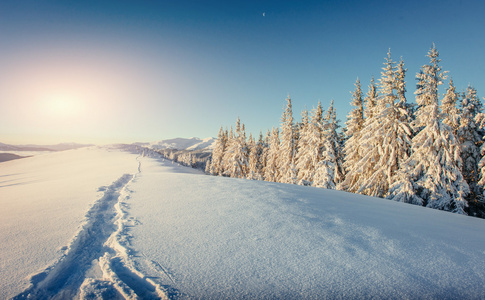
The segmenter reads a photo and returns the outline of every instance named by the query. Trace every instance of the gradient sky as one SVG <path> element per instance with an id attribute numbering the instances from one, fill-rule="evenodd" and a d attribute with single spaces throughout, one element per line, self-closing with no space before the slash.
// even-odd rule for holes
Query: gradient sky
<path id="1" fill-rule="evenodd" d="M 485 96 L 485 1 L 450 0 L 432 1 L 207 1 L 48 1 L 2 0 L 0 4 L 0 142 L 15 144 L 73 142 L 101 143 L 151 141 L 176 137 L 201 137 L 216 136 L 220 126 L 231 126 L 239 115 L 250 133 L 257 134 L 279 124 L 286 97 L 289 93 L 293 101 L 295 117 L 300 118 L 300 112 L 305 106 L 310 110 L 320 100 L 326 109 L 333 98 L 339 119 L 344 123 L 350 108 L 350 95 L 357 77 L 362 81 L 364 93 L 372 76 L 378 78 L 389 47 L 396 62 L 402 56 L 408 70 L 406 79 L 408 100 L 414 101 L 415 75 L 421 66 L 428 62 L 426 55 L 433 42 L 439 50 L 443 69 L 450 71 L 458 91 L 462 91 L 470 84 L 477 88 L 479 97 Z"/>

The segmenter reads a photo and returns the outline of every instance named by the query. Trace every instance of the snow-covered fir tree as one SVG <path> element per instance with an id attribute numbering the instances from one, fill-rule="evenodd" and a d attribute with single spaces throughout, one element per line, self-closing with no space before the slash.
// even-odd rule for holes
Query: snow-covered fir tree
<path id="1" fill-rule="evenodd" d="M 443 123 L 438 100 L 438 87 L 446 76 L 439 65 L 439 54 L 434 45 L 428 53 L 431 63 L 423 66 L 417 76 L 418 83 L 416 93 L 416 101 L 418 108 L 416 115 L 416 128 L 422 128 L 412 140 L 412 153 L 410 158 L 406 161 L 404 169 L 409 177 L 405 179 L 406 174 L 401 174 L 401 186 L 398 181 L 392 188 L 392 199 L 406 199 L 411 193 L 416 196 L 409 201 L 419 204 L 420 200 L 428 207 L 464 214 L 466 205 L 465 197 L 469 191 L 468 185 L 464 179 L 459 167 L 461 163 L 459 144 L 450 126 Z"/>
<path id="2" fill-rule="evenodd" d="M 452 79 L 450 79 L 448 88 L 441 102 L 440 108 L 443 115 L 443 123 L 451 127 L 454 134 L 457 135 L 460 124 L 460 112 L 457 106 L 459 98 L 459 94 L 457 92 Z"/>
<path id="3" fill-rule="evenodd" d="M 325 139 L 322 155 L 323 159 L 317 164 L 313 182 L 313 186 L 328 189 L 335 189 L 336 187 L 334 180 L 335 175 L 336 161 L 336 157 L 331 146 L 331 142 Z"/>
<path id="4" fill-rule="evenodd" d="M 244 124 L 241 124 L 239 116 L 236 123 L 236 131 L 234 137 L 228 140 L 228 145 L 226 153 L 224 157 L 225 164 L 224 168 L 226 172 L 224 174 L 230 177 L 240 178 L 244 178 L 247 176 L 248 164 L 248 151 L 246 143 L 245 128 Z"/>
<path id="5" fill-rule="evenodd" d="M 254 180 L 262 180 L 262 178 L 259 167 L 259 159 L 260 159 L 257 145 L 251 134 L 250 135 L 248 141 L 249 156 L 248 161 L 248 166 L 247 179 Z"/>
<path id="6" fill-rule="evenodd" d="M 298 159 L 297 161 L 298 165 L 298 184 L 303 185 L 313 185 L 314 177 L 318 164 L 322 160 L 323 138 L 323 130 L 324 126 L 323 117 L 323 109 L 320 101 L 319 100 L 317 107 L 312 110 L 311 115 L 311 120 L 309 120 L 307 128 L 300 135 L 300 139 L 302 145 L 297 153 Z"/>
<path id="7" fill-rule="evenodd" d="M 205 168 L 204 171 L 207 175 L 208 174 L 212 175 L 211 172 L 211 158 L 210 156 L 206 162 Z"/>
<path id="8" fill-rule="evenodd" d="M 231 153 L 229 153 L 229 147 L 234 141 L 235 136 L 234 135 L 233 127 L 231 126 L 228 132 L 227 133 L 226 147 L 224 153 L 221 164 L 223 172 L 222 175 L 226 176 L 230 176 L 230 174 L 228 170 L 229 166 L 229 162 L 231 157 Z"/>
<path id="9" fill-rule="evenodd" d="M 405 95 L 406 92 L 405 77 L 407 70 L 404 66 L 405 66 L 402 56 L 396 68 L 395 75 L 395 87 L 397 99 L 398 103 L 407 103 Z"/>
<path id="10" fill-rule="evenodd" d="M 396 68 L 395 77 L 396 75 L 396 84 L 397 106 L 400 109 L 406 110 L 407 112 L 400 115 L 408 119 L 402 121 L 407 121 L 408 123 L 412 123 L 414 115 L 414 104 L 408 102 L 406 98 L 405 93 L 407 92 L 406 87 L 405 77 L 407 70 L 405 67 L 405 65 L 402 56 Z"/>
<path id="11" fill-rule="evenodd" d="M 470 200 L 482 194 L 480 186 L 477 184 L 479 179 L 479 173 L 478 166 L 481 159 L 480 148 L 483 142 L 483 131 L 477 121 L 477 117 L 482 113 L 482 104 L 478 96 L 475 88 L 468 86 L 462 97 L 461 106 L 460 124 L 458 128 L 458 135 L 461 148 L 461 155 L 463 163 L 463 174 L 470 188 Z"/>
<path id="12" fill-rule="evenodd" d="M 363 155 L 363 148 L 360 143 L 361 135 L 361 131 L 364 125 L 364 109 L 362 93 L 360 81 L 358 78 L 355 84 L 356 88 L 352 94 L 352 98 L 351 105 L 354 106 L 347 117 L 346 128 L 346 134 L 348 138 L 345 142 L 343 150 L 345 159 L 343 164 L 346 171 L 345 179 L 342 183 L 341 189 L 346 190 L 355 184 L 360 175 L 357 167 L 359 162 Z"/>
<path id="13" fill-rule="evenodd" d="M 331 104 L 324 119 L 326 121 L 327 127 L 324 132 L 324 139 L 329 141 L 335 155 L 334 183 L 338 186 L 344 180 L 345 172 L 343 164 L 344 160 L 343 151 L 343 146 L 342 135 L 337 132 L 338 128 L 340 128 L 339 122 L 341 121 L 337 119 L 336 109 L 334 107 L 334 102 L 335 101 L 331 100 Z"/>
<path id="14" fill-rule="evenodd" d="M 364 144 L 364 137 L 369 138 L 365 136 L 373 134 L 369 127 L 377 122 L 378 108 L 378 91 L 373 76 L 372 78 L 364 101 L 365 105 L 364 112 L 364 124 L 360 134 L 360 140 L 359 142 L 362 148 L 362 153 L 363 155 L 358 163 L 351 166 L 355 169 L 348 172 L 347 175 L 352 177 L 348 180 L 344 180 L 345 184 L 342 188 L 349 192 L 358 193 L 361 185 L 366 176 L 370 176 L 373 167 L 371 163 L 367 163 L 367 161 L 373 162 L 371 161 L 378 159 L 378 157 L 374 157 L 376 153 L 368 150 L 373 149 L 377 146 L 370 143 Z"/>
<path id="15" fill-rule="evenodd" d="M 292 107 L 291 98 L 288 96 L 286 100 L 287 104 L 282 116 L 281 132 L 280 139 L 280 146 L 278 158 L 278 167 L 280 172 L 278 182 L 287 183 L 296 183 L 297 178 L 295 162 L 296 148 L 297 144 L 294 120 L 292 111 Z"/>
<path id="16" fill-rule="evenodd" d="M 384 197 L 388 195 L 390 185 L 395 182 L 397 173 L 404 161 L 408 158 L 411 145 L 411 130 L 408 121 L 410 118 L 408 114 L 407 105 L 404 98 L 400 97 L 396 92 L 402 83 L 401 83 L 394 63 L 389 52 L 385 62 L 379 83 L 379 97 L 374 110 L 372 117 L 368 119 L 362 132 L 362 137 L 361 141 L 364 148 L 364 155 L 358 164 L 363 172 L 357 181 L 355 187 L 358 192 L 373 196 Z"/>
<path id="17" fill-rule="evenodd" d="M 273 182 L 277 182 L 280 175 L 278 166 L 280 142 L 279 135 L 279 128 L 273 128 L 269 140 L 269 145 L 266 157 L 266 166 L 264 170 L 264 180 Z"/>
<path id="18" fill-rule="evenodd" d="M 297 173 L 297 184 L 302 185 L 311 185 L 313 175 L 312 171 L 311 150 L 311 131 L 313 128 L 310 122 L 309 123 L 308 110 L 306 109 L 302 111 L 302 120 L 300 124 L 300 133 L 297 146 L 297 151 L 295 159 L 296 163 Z"/>
<path id="19" fill-rule="evenodd" d="M 266 171 L 268 154 L 269 150 L 270 139 L 271 133 L 268 129 L 263 139 L 263 142 L 261 143 L 262 149 L 262 153 L 260 157 L 261 169 L 262 180 L 267 180 L 265 177 Z"/>
<path id="20" fill-rule="evenodd" d="M 265 152 L 265 148 L 267 148 L 267 141 L 263 136 L 262 132 L 260 130 L 259 138 L 256 144 L 256 154 L 258 158 L 257 165 L 257 171 L 260 176 L 259 180 L 263 180 L 263 172 L 266 160 L 264 156 Z"/>
<path id="21" fill-rule="evenodd" d="M 226 129 L 225 133 L 222 126 L 219 131 L 217 139 L 215 142 L 210 164 L 209 165 L 208 173 L 212 175 L 221 175 L 224 173 L 223 164 L 223 158 L 226 150 L 227 144 L 228 134 Z"/>
<path id="22" fill-rule="evenodd" d="M 336 112 L 333 105 L 333 99 L 329 108 L 324 118 L 323 135 L 322 139 L 323 143 L 322 156 L 317 165 L 314 178 L 313 186 L 331 189 L 335 189 L 338 182 L 341 178 L 341 171 L 339 167 L 337 159 L 340 148 L 339 136 L 337 132 L 338 126 L 338 122 L 336 118 Z"/>
<path id="23" fill-rule="evenodd" d="M 364 100 L 365 105 L 364 116 L 365 119 L 369 119 L 373 118 L 377 103 L 378 96 L 379 96 L 376 84 L 375 85 L 374 77 L 372 77 L 371 80 L 370 84 L 368 88 L 368 91 Z"/>
<path id="24" fill-rule="evenodd" d="M 471 203 L 476 204 L 479 199 L 483 204 L 485 197 L 485 143 L 483 143 L 480 149 L 481 156 L 481 160 L 479 162 L 478 166 L 479 178 L 478 185 L 481 189 L 483 191 L 481 195 L 477 195 L 476 199 Z M 485 116 L 482 112 L 482 114 L 478 116 L 481 120 L 481 121 L 485 122 Z"/>

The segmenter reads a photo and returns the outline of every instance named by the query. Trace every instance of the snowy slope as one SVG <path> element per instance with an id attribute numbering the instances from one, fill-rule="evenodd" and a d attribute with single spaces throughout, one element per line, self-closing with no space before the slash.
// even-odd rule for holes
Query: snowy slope
<path id="1" fill-rule="evenodd" d="M 375 198 L 334 191 L 290 185 L 207 176 L 197 171 L 155 158 L 153 153 L 130 146 L 127 152 L 111 149 L 91 148 L 49 154 L 2 163 L 0 170 L 0 209 L 4 217 L 0 219 L 0 298 L 48 298 L 56 295 L 60 298 L 168 298 L 372 298 L 481 298 L 485 293 L 485 220 L 478 219 Z"/>
<path id="2" fill-rule="evenodd" d="M 185 150 L 191 150 L 191 151 L 207 149 L 208 150 L 213 150 L 214 144 L 216 140 L 215 138 L 209 137 L 211 138 L 206 138 L 201 140 L 197 143 L 191 146 L 186 148 Z"/>
<path id="3" fill-rule="evenodd" d="M 247 298 L 251 299 L 272 298 L 416 298 L 477 298 L 485 296 L 485 253 L 484 220 L 349 193 L 290 185 L 216 177 L 187 173 L 185 169 L 143 160 L 141 175 L 131 184 L 130 212 L 141 224 L 133 229 L 133 247 L 140 255 L 139 264 L 145 266 L 146 273 L 158 277 L 161 284 L 184 298 Z"/>

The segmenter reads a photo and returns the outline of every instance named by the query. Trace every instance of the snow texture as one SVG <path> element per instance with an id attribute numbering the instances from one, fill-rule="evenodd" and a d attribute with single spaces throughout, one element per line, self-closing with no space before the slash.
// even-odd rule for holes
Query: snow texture
<path id="1" fill-rule="evenodd" d="M 3 216 L 0 220 L 0 298 L 152 299 L 183 299 L 354 298 L 482 298 L 485 293 L 485 253 L 484 220 L 372 197 L 316 188 L 205 175 L 193 169 L 182 167 L 137 146 L 124 146 L 124 150 L 91 148 L 48 154 L 3 163 L 0 172 L 0 208 Z"/>
<path id="2" fill-rule="evenodd" d="M 131 211 L 142 224 L 133 228 L 134 247 L 144 259 L 155 264 L 163 274 L 155 280 L 177 292 L 181 298 L 283 298 L 418 298 L 470 298 L 483 296 L 484 289 L 482 284 L 485 277 L 485 240 L 482 233 L 485 224 L 482 220 L 366 196 L 309 187 L 208 176 L 190 173 L 166 163 L 143 161 L 141 174 L 130 187 L 135 191 L 130 199 Z M 147 264 L 147 269 L 156 272 L 157 268 Z"/>

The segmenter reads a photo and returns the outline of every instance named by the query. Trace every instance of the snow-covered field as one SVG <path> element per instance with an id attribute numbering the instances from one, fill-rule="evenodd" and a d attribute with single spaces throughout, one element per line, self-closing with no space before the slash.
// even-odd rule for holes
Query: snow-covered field
<path id="1" fill-rule="evenodd" d="M 136 298 L 150 299 L 165 298 L 239 298 L 254 299 L 281 298 L 484 298 L 485 291 L 485 220 L 369 197 L 334 191 L 290 185 L 208 176 L 192 169 L 178 166 L 132 146 L 123 150 L 97 147 L 52 153 L 1 163 L 0 170 L 0 299 L 11 298 Z"/>

